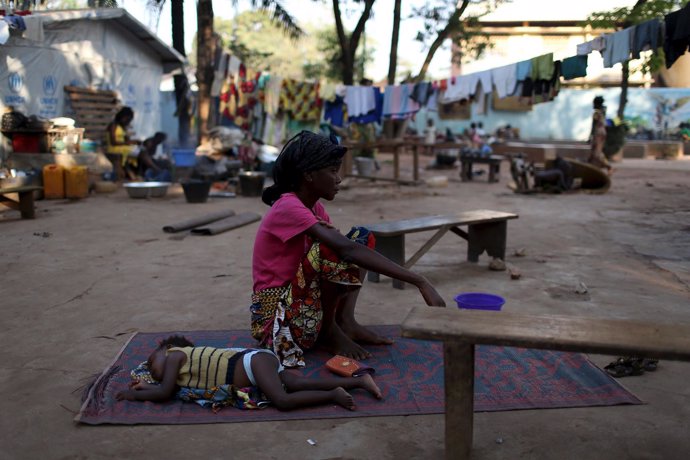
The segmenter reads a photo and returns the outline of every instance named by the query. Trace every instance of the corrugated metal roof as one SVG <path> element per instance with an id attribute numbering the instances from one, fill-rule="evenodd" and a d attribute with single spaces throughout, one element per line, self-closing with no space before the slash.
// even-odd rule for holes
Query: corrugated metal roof
<path id="1" fill-rule="evenodd" d="M 121 8 L 101 8 L 97 9 L 59 10 L 50 10 L 34 11 L 33 14 L 42 17 L 45 25 L 54 22 L 61 22 L 85 20 L 113 21 L 125 29 L 160 56 L 163 66 L 164 72 L 170 72 L 182 66 L 185 62 L 185 57 L 165 43 L 146 26 L 140 22 L 125 10 Z"/>

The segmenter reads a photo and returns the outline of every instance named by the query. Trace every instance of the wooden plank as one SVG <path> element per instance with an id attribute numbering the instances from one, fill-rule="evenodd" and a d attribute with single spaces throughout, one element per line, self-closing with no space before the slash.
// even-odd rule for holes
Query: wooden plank
<path id="1" fill-rule="evenodd" d="M 518 218 L 518 215 L 504 212 L 487 210 L 475 210 L 451 215 L 429 216 L 425 217 L 386 222 L 381 222 L 368 225 L 366 227 L 378 235 L 392 236 L 398 234 L 411 233 L 435 229 L 445 225 L 451 226 L 468 225 L 478 223 L 486 223 Z"/>
<path id="2" fill-rule="evenodd" d="M 117 98 L 118 96 L 117 92 L 106 90 L 100 90 L 89 88 L 80 87 L 68 85 L 64 86 L 64 90 L 69 93 L 73 93 L 89 95 L 108 95 Z"/>
<path id="3" fill-rule="evenodd" d="M 483 344 L 617 355 L 639 355 L 651 358 L 690 360 L 690 324 L 594 318 L 548 315 L 527 315 L 505 312 L 470 310 L 451 308 L 414 307 L 402 324 L 402 336 L 411 338 L 458 341 L 464 343 Z"/>

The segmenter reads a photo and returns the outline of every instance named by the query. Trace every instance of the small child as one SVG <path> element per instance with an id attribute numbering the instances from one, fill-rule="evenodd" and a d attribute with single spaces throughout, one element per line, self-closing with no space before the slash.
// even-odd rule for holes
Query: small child
<path id="1" fill-rule="evenodd" d="M 116 400 L 145 401 L 167 401 L 173 397 L 177 387 L 208 389 L 225 384 L 231 384 L 240 388 L 255 386 L 280 410 L 289 410 L 301 407 L 329 403 L 336 403 L 349 410 L 355 410 L 354 398 L 345 390 L 358 388 L 365 389 L 378 399 L 382 398 L 381 391 L 369 374 L 349 378 L 333 377 L 321 379 L 308 379 L 284 369 L 273 352 L 263 349 L 196 347 L 186 338 L 179 336 L 171 336 L 161 342 L 158 347 L 149 357 L 147 362 L 152 378 L 161 383 L 132 382 L 129 389 L 116 393 Z"/>

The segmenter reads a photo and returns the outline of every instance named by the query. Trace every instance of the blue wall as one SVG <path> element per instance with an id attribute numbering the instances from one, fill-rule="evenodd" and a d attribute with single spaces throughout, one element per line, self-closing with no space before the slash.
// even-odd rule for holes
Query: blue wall
<path id="1" fill-rule="evenodd" d="M 486 115 L 476 115 L 473 107 L 473 120 L 440 120 L 435 112 L 420 111 L 412 123 L 420 132 L 424 131 L 428 117 L 432 117 L 439 132 L 444 132 L 447 126 L 455 133 L 460 133 L 473 122 L 482 121 L 486 131 L 491 132 L 507 124 L 520 129 L 521 137 L 525 139 L 533 138 L 546 139 L 587 140 L 591 129 L 592 102 L 595 96 L 603 95 L 607 109 L 607 117 L 614 118 L 617 112 L 620 95 L 620 88 L 598 88 L 594 89 L 562 89 L 553 101 L 535 105 L 530 112 L 493 111 L 490 107 Z M 660 99 L 674 102 L 682 98 L 690 98 L 690 88 L 629 88 L 625 115 L 626 119 L 638 116 L 643 118 L 652 130 L 656 125 Z M 690 102 L 675 110 L 670 110 L 666 115 L 669 128 L 676 128 L 681 121 L 690 121 Z"/>

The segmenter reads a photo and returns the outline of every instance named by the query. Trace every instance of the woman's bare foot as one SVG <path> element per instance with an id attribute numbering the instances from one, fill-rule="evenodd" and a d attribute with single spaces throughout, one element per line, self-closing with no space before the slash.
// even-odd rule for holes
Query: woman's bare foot
<path id="1" fill-rule="evenodd" d="M 355 321 L 343 321 L 343 323 L 339 324 L 342 330 L 349 338 L 358 343 L 377 345 L 390 345 L 395 342 L 389 338 L 378 335 L 371 330 L 361 325 Z"/>
<path id="2" fill-rule="evenodd" d="M 354 399 L 346 390 L 341 387 L 338 387 L 333 390 L 334 396 L 334 402 L 349 410 L 354 411 L 356 407 Z"/>
<path id="3" fill-rule="evenodd" d="M 334 326 L 327 331 L 322 330 L 319 335 L 318 346 L 335 355 L 339 355 L 358 360 L 363 360 L 370 357 L 371 354 L 351 340 L 338 326 Z"/>
<path id="4" fill-rule="evenodd" d="M 373 378 L 370 374 L 365 374 L 359 377 L 356 377 L 359 381 L 360 388 L 364 389 L 371 393 L 375 397 L 378 399 L 382 399 L 383 397 L 380 389 L 375 382 Z"/>

